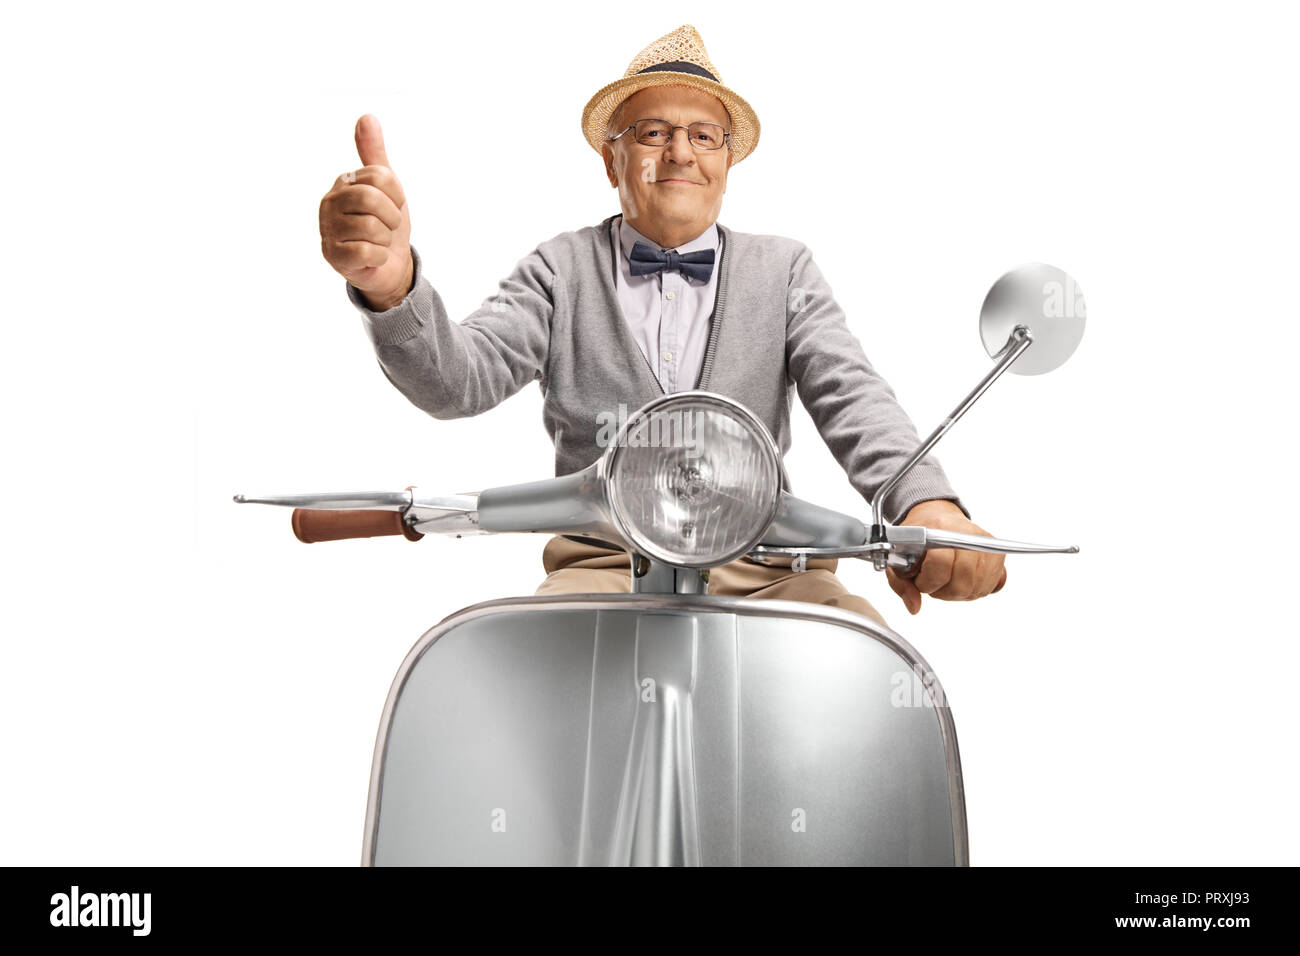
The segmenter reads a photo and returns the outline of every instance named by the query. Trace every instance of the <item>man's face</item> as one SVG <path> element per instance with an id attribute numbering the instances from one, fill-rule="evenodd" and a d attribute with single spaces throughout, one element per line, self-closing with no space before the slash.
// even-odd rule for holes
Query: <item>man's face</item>
<path id="1" fill-rule="evenodd" d="M 610 183 L 618 188 L 624 218 L 639 232 L 669 248 L 683 243 L 705 231 L 718 218 L 732 156 L 730 146 L 712 150 L 698 150 L 690 144 L 685 129 L 674 129 L 670 140 L 662 145 L 646 145 L 636 142 L 632 130 L 602 148 Z M 614 115 L 612 136 L 641 119 L 654 118 L 685 127 L 694 122 L 711 122 L 730 132 L 730 118 L 718 98 L 692 87 L 667 85 L 642 89 L 624 101 Z"/>

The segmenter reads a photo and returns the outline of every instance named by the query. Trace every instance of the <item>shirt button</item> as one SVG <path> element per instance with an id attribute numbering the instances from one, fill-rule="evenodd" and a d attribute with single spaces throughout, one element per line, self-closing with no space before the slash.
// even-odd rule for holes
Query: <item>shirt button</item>
<path id="1" fill-rule="evenodd" d="M 671 362 L 673 359 L 673 352 L 664 352 L 664 360 Z"/>
<path id="2" fill-rule="evenodd" d="M 666 293 L 665 299 L 672 301 L 675 297 L 675 293 L 671 291 Z"/>

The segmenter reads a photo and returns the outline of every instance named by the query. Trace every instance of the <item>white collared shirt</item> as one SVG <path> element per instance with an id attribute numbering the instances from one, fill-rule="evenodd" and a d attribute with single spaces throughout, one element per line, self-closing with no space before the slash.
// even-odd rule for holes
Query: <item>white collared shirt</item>
<path id="1" fill-rule="evenodd" d="M 631 274 L 629 258 L 635 242 L 641 240 L 657 249 L 663 248 L 637 231 L 620 216 L 614 220 L 611 232 L 614 258 L 618 265 L 616 272 L 616 292 L 622 312 L 641 351 L 666 394 L 695 388 L 703 364 L 715 301 L 721 251 L 721 240 L 716 224 L 712 224 L 699 236 L 674 248 L 679 253 L 716 248 L 714 269 L 707 281 L 691 279 L 674 269 L 637 277 Z"/>

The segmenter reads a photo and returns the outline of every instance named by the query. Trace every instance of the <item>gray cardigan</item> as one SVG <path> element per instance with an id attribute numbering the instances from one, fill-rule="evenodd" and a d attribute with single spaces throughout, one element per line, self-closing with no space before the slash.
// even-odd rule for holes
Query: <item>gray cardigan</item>
<path id="1" fill-rule="evenodd" d="M 401 304 L 381 313 L 369 309 L 356 288 L 347 283 L 347 295 L 360 312 L 384 375 L 414 404 L 439 420 L 470 416 L 489 410 L 534 380 L 541 382 L 544 424 L 556 447 L 555 475 L 578 472 L 603 454 L 596 433 L 625 405 L 626 416 L 663 391 L 625 322 L 616 296 L 610 217 L 599 224 L 556 235 L 525 256 L 489 299 L 460 323 L 453 322 L 424 273 L 421 258 L 414 248 L 415 284 Z M 790 414 L 795 390 L 851 484 L 867 501 L 918 446 L 918 434 L 888 385 L 873 369 L 806 246 L 789 238 L 731 231 L 718 222 L 724 241 L 709 340 L 697 387 L 740 401 L 768 425 L 783 458 L 791 445 Z M 951 499 L 969 516 L 932 454 L 894 489 L 884 507 L 885 519 L 896 524 L 920 500 Z"/>

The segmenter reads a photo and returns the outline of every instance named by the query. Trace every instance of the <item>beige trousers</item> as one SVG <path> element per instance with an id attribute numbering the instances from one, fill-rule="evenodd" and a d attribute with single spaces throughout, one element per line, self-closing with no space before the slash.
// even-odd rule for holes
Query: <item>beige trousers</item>
<path id="1" fill-rule="evenodd" d="M 866 599 L 848 592 L 834 573 L 838 565 L 838 559 L 810 559 L 806 572 L 791 571 L 789 558 L 780 559 L 782 566 L 761 565 L 745 557 L 710 570 L 708 594 L 801 601 L 824 604 L 856 612 L 887 626 L 883 618 Z M 630 560 L 627 551 L 601 547 L 557 535 L 546 544 L 543 554 L 543 564 L 548 576 L 537 589 L 537 594 L 630 592 Z"/>

